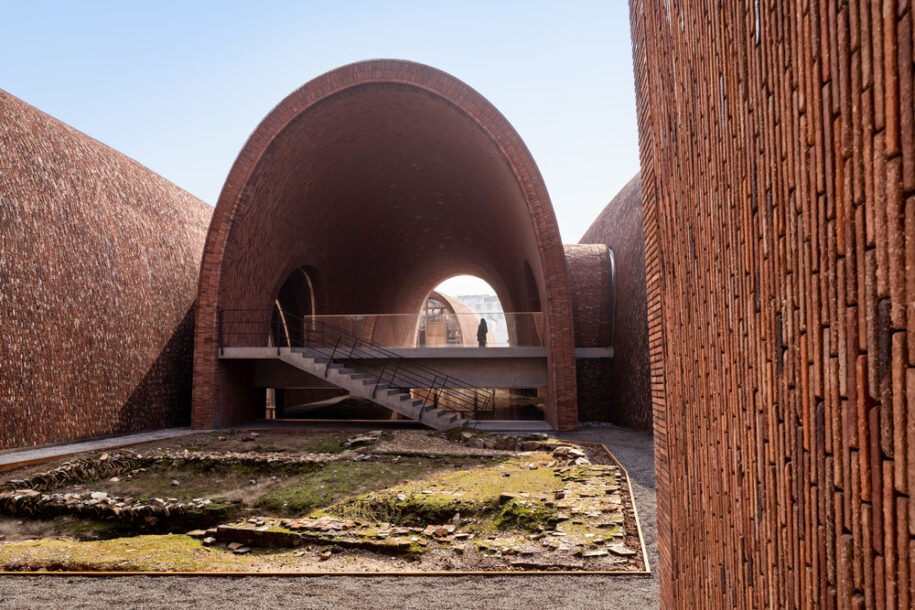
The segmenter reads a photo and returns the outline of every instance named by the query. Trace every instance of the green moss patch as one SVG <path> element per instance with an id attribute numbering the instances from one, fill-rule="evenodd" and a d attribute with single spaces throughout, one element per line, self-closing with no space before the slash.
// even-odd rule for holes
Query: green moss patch
<path id="1" fill-rule="evenodd" d="M 457 512 L 464 519 L 471 517 L 497 519 L 488 525 L 500 529 L 514 527 L 527 530 L 534 530 L 551 521 L 555 513 L 542 502 L 563 485 L 552 469 L 529 467 L 530 455 L 523 458 L 512 458 L 501 463 L 490 461 L 485 464 L 444 473 L 422 480 L 415 480 L 341 502 L 327 508 L 326 513 L 347 518 L 394 523 L 406 526 L 449 523 Z"/>
<path id="2" fill-rule="evenodd" d="M 518 530 L 531 532 L 555 526 L 558 521 L 557 516 L 557 511 L 553 508 L 546 506 L 542 501 L 534 500 L 512 499 L 503 505 L 493 518 L 493 525 L 499 530 Z"/>
<path id="3" fill-rule="evenodd" d="M 437 472 L 451 470 L 466 464 L 467 460 L 407 458 L 399 461 L 330 462 L 317 471 L 282 480 L 253 502 L 254 507 L 267 514 L 283 516 L 300 516 L 316 509 L 328 507 L 345 499 L 372 491 L 386 488 L 406 480 L 423 479 Z"/>

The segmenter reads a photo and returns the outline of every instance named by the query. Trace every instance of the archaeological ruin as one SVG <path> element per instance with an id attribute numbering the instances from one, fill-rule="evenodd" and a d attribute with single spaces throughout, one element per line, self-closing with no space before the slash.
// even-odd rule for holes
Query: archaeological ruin
<path id="1" fill-rule="evenodd" d="M 484 97 L 451 75 L 401 59 L 349 64 L 313 79 L 281 101 L 255 129 L 237 157 L 214 209 L 121 154 L 0 90 L 0 450 L 183 425 L 202 431 L 244 425 L 305 389 L 337 388 L 440 430 L 491 417 L 495 389 L 523 387 L 545 430 L 563 434 L 593 420 L 654 432 L 660 597 L 663 608 L 864 607 L 910 608 L 915 600 L 915 315 L 915 6 L 904 0 L 710 2 L 630 0 L 641 171 L 603 210 L 578 244 L 564 244 L 538 165 L 510 123 Z M 506 312 L 509 346 L 481 348 L 462 328 L 463 346 L 418 344 L 421 311 L 439 282 L 457 274 L 474 274 L 493 286 Z"/>

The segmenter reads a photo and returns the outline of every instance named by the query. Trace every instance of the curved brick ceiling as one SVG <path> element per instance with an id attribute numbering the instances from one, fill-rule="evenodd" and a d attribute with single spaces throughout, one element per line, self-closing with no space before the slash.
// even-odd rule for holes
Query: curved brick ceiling
<path id="1" fill-rule="evenodd" d="M 575 426 L 574 357 L 568 278 L 554 213 L 539 171 L 522 141 L 501 114 L 476 92 L 443 72 L 409 62 L 382 60 L 344 66 L 313 80 L 286 98 L 260 125 L 241 151 L 224 187 L 210 229 L 201 271 L 196 376 L 207 390 L 195 397 L 195 413 L 209 413 L 214 400 L 208 377 L 217 369 L 214 357 L 216 308 L 268 308 L 291 271 L 304 265 L 312 270 L 320 314 L 418 312 L 430 290 L 443 280 L 456 274 L 474 274 L 493 285 L 507 312 L 542 308 L 551 327 L 550 358 L 557 371 L 553 390 L 562 388 L 567 420 Z M 216 421 L 200 414 L 201 426 Z"/>

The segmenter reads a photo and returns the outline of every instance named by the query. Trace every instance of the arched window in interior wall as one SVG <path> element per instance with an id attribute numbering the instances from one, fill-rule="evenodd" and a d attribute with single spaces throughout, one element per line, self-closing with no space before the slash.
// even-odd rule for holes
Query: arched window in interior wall
<path id="1" fill-rule="evenodd" d="M 317 305 L 314 284 L 309 268 L 302 265 L 290 274 L 280 289 L 274 303 L 271 330 L 271 339 L 273 345 L 290 347 L 296 345 L 301 345 L 307 322 L 313 321 L 317 311 Z"/>

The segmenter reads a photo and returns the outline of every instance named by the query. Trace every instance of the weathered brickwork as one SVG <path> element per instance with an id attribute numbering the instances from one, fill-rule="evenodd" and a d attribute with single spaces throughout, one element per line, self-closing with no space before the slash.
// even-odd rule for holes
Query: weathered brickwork
<path id="1" fill-rule="evenodd" d="M 909 1 L 805 1 L 793 3 L 685 0 L 678 2 L 632 1 L 631 10 L 643 185 L 649 334 L 657 461 L 658 525 L 662 606 L 687 608 L 912 607 L 915 549 L 915 355 L 915 134 L 913 77 L 915 13 Z"/>
<path id="2" fill-rule="evenodd" d="M 616 265 L 616 298 L 612 340 L 614 351 L 613 363 L 578 360 L 578 373 L 580 416 L 581 420 L 601 420 L 636 429 L 650 431 L 653 425 L 648 352 L 648 335 L 645 278 L 645 250 L 641 203 L 641 181 L 638 174 L 612 199 L 582 237 L 581 244 L 604 244 L 612 250 Z M 585 408 L 582 395 L 585 391 L 592 399 L 588 402 L 597 405 L 597 409 Z M 609 299 L 604 308 L 611 310 Z M 573 277 L 573 287 L 579 288 Z"/>
<path id="3" fill-rule="evenodd" d="M 419 312 L 429 291 L 445 278 L 464 273 L 476 274 L 494 287 L 507 311 L 544 311 L 548 352 L 547 419 L 560 430 L 578 427 L 571 297 L 567 267 L 552 206 L 537 167 L 517 133 L 490 103 L 464 83 L 428 66 L 402 61 L 378 60 L 343 66 L 311 81 L 282 101 L 259 125 L 236 160 L 223 189 L 206 242 L 201 269 L 194 364 L 193 426 L 230 425 L 263 413 L 263 393 L 254 392 L 246 365 L 217 360 L 219 308 L 268 310 L 288 275 L 302 265 L 312 269 L 319 314 Z"/>
<path id="4" fill-rule="evenodd" d="M 612 265 L 608 248 L 602 244 L 572 244 L 564 247 L 572 288 L 573 316 L 576 347 L 607 347 L 611 345 L 612 322 L 612 302 L 611 285 Z M 586 358 L 576 358 L 576 376 L 578 392 L 578 407 L 579 419 L 583 421 L 611 421 L 610 406 L 615 389 L 609 380 L 613 364 L 610 359 Z"/>
<path id="5" fill-rule="evenodd" d="M 211 208 L 132 160 L 0 90 L 0 449 L 168 426 L 189 421 L 190 411 L 193 310 L 199 262 Z"/>

